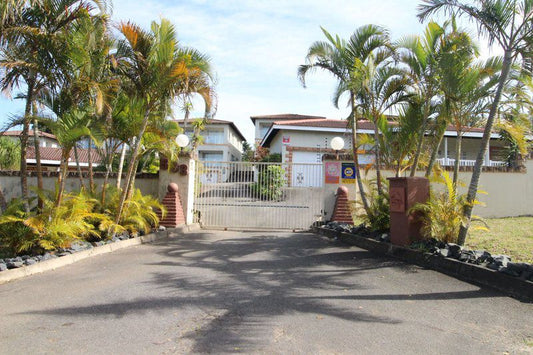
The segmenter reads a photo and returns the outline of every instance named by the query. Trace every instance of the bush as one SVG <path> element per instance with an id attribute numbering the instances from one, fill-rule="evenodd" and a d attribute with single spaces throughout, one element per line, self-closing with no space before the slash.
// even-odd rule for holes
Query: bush
<path id="1" fill-rule="evenodd" d="M 285 170 L 280 166 L 274 165 L 270 165 L 265 169 L 261 169 L 258 175 L 258 182 L 251 185 L 250 187 L 252 192 L 259 198 L 263 200 L 280 200 L 283 196 L 283 192 L 282 188 L 286 185 Z"/>
<path id="2" fill-rule="evenodd" d="M 147 233 L 151 231 L 151 228 L 156 226 L 159 224 L 159 220 L 156 210 L 161 210 L 165 216 L 166 210 L 163 205 L 160 204 L 158 200 L 149 195 L 143 195 L 139 189 L 135 189 L 130 199 L 125 204 L 121 219 L 119 223 L 122 227 L 130 232 L 135 233 L 139 232 L 141 230 Z M 108 196 L 106 205 L 101 207 L 105 213 L 112 216 L 115 215 L 119 205 L 121 194 L 121 190 L 117 189 L 116 187 L 110 186 L 106 195 Z"/>
<path id="3" fill-rule="evenodd" d="M 436 175 L 435 182 L 445 185 L 445 192 L 439 192 L 431 191 L 429 202 L 422 204 L 417 204 L 409 210 L 409 213 L 419 213 L 418 217 L 422 224 L 421 233 L 427 239 L 431 238 L 448 243 L 456 243 L 461 224 L 467 223 L 463 216 L 463 211 L 469 204 L 466 199 L 466 194 L 459 195 L 453 182 L 449 174 L 445 171 Z M 472 221 L 482 221 L 479 217 L 473 216 Z M 487 229 L 479 226 L 473 229 Z M 480 204 L 477 201 L 473 204 Z"/>
<path id="4" fill-rule="evenodd" d="M 61 205 L 56 207 L 49 192 L 40 191 L 38 193 L 44 204 L 42 211 L 38 213 L 32 212 L 28 214 L 24 212 L 22 201 L 14 200 L 0 218 L 0 242 L 4 249 L 15 255 L 22 252 L 39 253 L 43 251 L 69 247 L 76 240 L 105 236 L 105 231 L 114 225 L 113 221 L 107 215 L 95 212 L 96 200 L 83 193 L 73 194 L 66 194 Z"/>
<path id="5" fill-rule="evenodd" d="M 371 231 L 376 232 L 388 231 L 390 228 L 390 215 L 388 186 L 388 182 L 384 179 L 382 183 L 383 193 L 379 194 L 377 190 L 377 183 L 375 180 L 365 181 L 365 183 L 367 194 L 366 193 L 369 205 L 368 212 L 361 208 L 362 212 L 360 218 L 362 221 Z"/>

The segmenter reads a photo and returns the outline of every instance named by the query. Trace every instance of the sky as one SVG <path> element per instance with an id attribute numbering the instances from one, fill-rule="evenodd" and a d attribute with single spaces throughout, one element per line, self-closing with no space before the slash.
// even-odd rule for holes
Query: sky
<path id="1" fill-rule="evenodd" d="M 130 20 L 148 29 L 151 22 L 164 16 L 175 25 L 181 45 L 192 47 L 210 56 L 216 76 L 216 90 L 218 98 L 218 109 L 215 118 L 234 122 L 249 142 L 253 142 L 254 132 L 250 116 L 289 113 L 323 116 L 333 119 L 344 119 L 348 114 L 344 101 L 340 110 L 334 107 L 331 100 L 336 81 L 328 73 L 318 72 L 310 74 L 307 79 L 307 88 L 303 87 L 297 77 L 297 67 L 305 62 L 305 56 L 310 45 L 317 40 L 325 40 L 320 26 L 346 39 L 359 27 L 366 24 L 376 24 L 388 27 L 393 41 L 409 35 L 417 35 L 423 32 L 425 25 L 419 22 L 416 15 L 417 0 L 259 0 L 177 0 L 114 0 L 112 20 L 116 22 Z M 1 96 L 0 101 L 0 126 L 4 125 L 10 115 L 20 115 L 23 111 L 23 102 Z M 193 116 L 201 117 L 203 111 L 201 100 L 195 100 Z M 178 119 L 183 117 L 183 112 L 176 106 L 174 116 Z"/>

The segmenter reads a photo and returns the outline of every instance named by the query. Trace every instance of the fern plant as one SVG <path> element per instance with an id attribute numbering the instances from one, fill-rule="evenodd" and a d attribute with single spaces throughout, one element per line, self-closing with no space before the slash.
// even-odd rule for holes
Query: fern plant
<path id="1" fill-rule="evenodd" d="M 75 241 L 96 237 L 101 238 L 107 230 L 120 227 L 115 225 L 109 216 L 94 211 L 97 201 L 83 192 L 65 194 L 61 205 L 56 206 L 52 197 L 53 193 L 45 191 L 36 191 L 44 204 L 42 211 L 38 213 L 23 213 L 22 203 L 13 203 L 0 218 L 0 232 L 3 244 L 7 246 L 13 253 L 19 253 L 24 251 L 37 252 L 43 250 L 53 250 L 68 247 Z"/>
<path id="2" fill-rule="evenodd" d="M 139 189 L 135 189 L 131 197 L 126 203 L 119 223 L 122 228 L 136 234 L 141 230 L 146 233 L 150 232 L 151 228 L 159 224 L 159 218 L 156 211 L 158 210 L 162 211 L 163 218 L 166 214 L 166 209 L 157 199 L 149 195 L 143 195 Z M 105 212 L 106 214 L 111 216 L 115 215 L 119 205 L 121 193 L 121 191 L 115 187 L 109 186 L 107 195 L 108 197 L 106 205 L 101 207 Z"/>
<path id="3" fill-rule="evenodd" d="M 437 173 L 433 179 L 433 181 L 444 185 L 445 191 L 431 191 L 429 201 L 423 204 L 417 204 L 410 209 L 408 213 L 417 213 L 418 217 L 422 224 L 421 233 L 425 238 L 433 238 L 446 243 L 457 242 L 459 230 L 467 221 L 463 214 L 464 209 L 468 206 L 478 205 L 482 203 L 476 200 L 473 204 L 469 204 L 465 194 L 458 194 L 457 188 L 449 174 L 445 171 Z M 472 221 L 478 221 L 484 223 L 482 219 L 477 216 L 473 216 Z M 485 227 L 476 225 L 476 229 L 488 229 Z"/>
<path id="4" fill-rule="evenodd" d="M 365 190 L 367 191 L 368 209 L 358 208 L 359 201 L 352 205 L 358 213 L 359 210 L 364 211 L 359 217 L 366 226 L 372 231 L 388 231 L 390 228 L 389 195 L 388 190 L 388 185 L 386 180 L 382 178 L 382 193 L 378 194 L 377 184 L 376 179 L 364 181 Z"/>

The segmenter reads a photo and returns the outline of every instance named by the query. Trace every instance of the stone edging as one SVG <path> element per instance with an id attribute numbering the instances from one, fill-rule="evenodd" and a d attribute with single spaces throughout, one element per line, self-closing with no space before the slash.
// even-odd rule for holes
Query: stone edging
<path id="1" fill-rule="evenodd" d="M 331 238 L 336 238 L 345 243 L 359 247 L 370 251 L 376 253 L 394 257 L 406 262 L 414 264 L 434 270 L 473 284 L 490 287 L 525 302 L 533 302 L 533 282 L 509 276 L 493 270 L 473 264 L 464 263 L 457 260 L 444 257 L 375 240 L 347 233 L 319 227 L 313 227 L 312 232 Z"/>
<path id="2" fill-rule="evenodd" d="M 0 272 L 0 284 L 6 283 L 17 279 L 55 269 L 72 264 L 78 261 L 91 257 L 112 252 L 116 250 L 127 248 L 132 246 L 144 244 L 167 238 L 174 232 L 182 233 L 195 230 L 200 227 L 197 225 L 192 225 L 188 226 L 183 226 L 175 228 L 169 228 L 164 231 L 160 231 L 137 237 L 88 249 L 60 257 L 39 262 L 35 264 Z"/>

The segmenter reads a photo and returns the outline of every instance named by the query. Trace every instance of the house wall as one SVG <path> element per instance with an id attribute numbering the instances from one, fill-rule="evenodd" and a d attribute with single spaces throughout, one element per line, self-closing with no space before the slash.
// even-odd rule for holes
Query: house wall
<path id="1" fill-rule="evenodd" d="M 282 154 L 283 162 L 288 162 L 288 151 L 287 147 L 303 147 L 324 150 L 324 153 L 331 149 L 330 144 L 331 140 L 335 137 L 342 137 L 345 142 L 345 149 L 350 150 L 352 145 L 351 138 L 349 134 L 337 132 L 319 132 L 321 131 L 314 132 L 304 131 L 284 130 L 280 130 L 276 136 L 275 136 L 270 145 L 270 153 L 278 153 Z M 283 144 L 283 137 L 288 137 L 291 141 L 287 144 Z"/>

